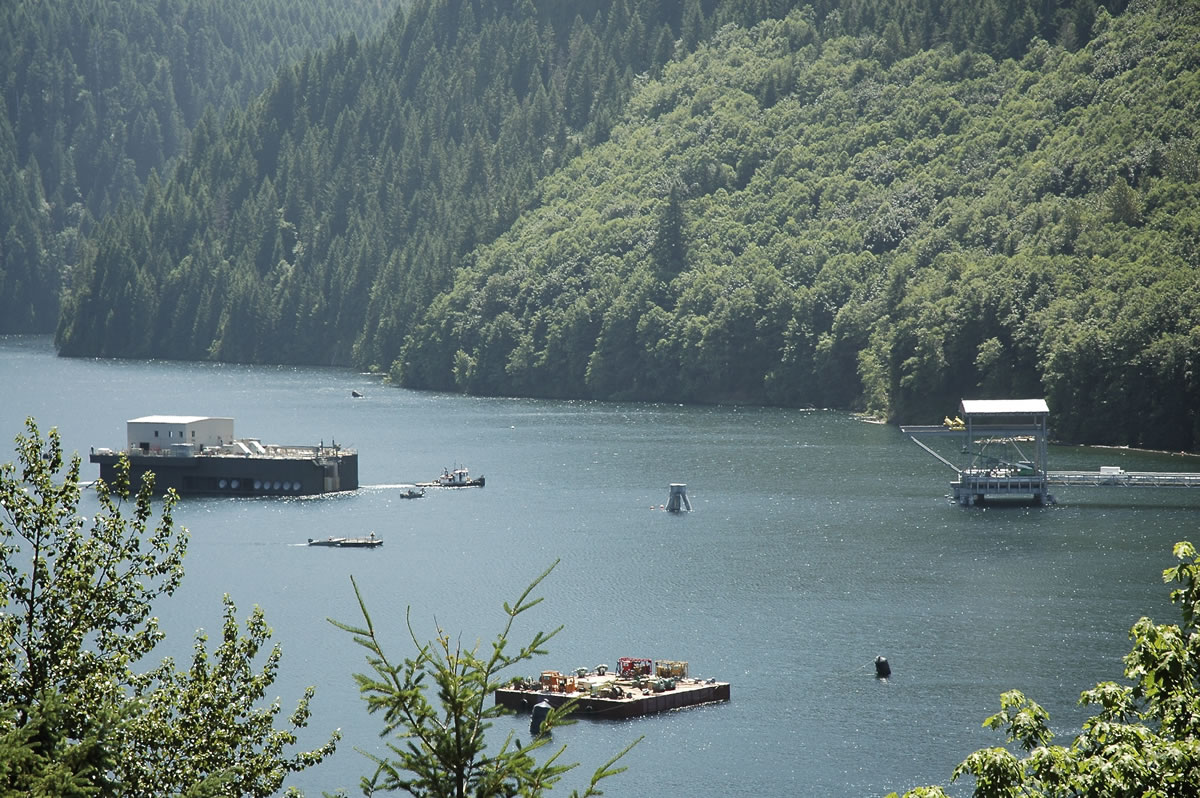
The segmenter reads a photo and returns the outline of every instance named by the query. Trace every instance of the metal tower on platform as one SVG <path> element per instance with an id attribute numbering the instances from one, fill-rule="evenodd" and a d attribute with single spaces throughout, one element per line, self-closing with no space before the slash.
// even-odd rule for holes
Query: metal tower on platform
<path id="1" fill-rule="evenodd" d="M 1047 465 L 1048 407 L 1044 399 L 992 400 L 964 400 L 960 402 L 958 418 L 945 420 L 941 426 L 901 426 L 902 430 L 924 449 L 954 470 L 958 475 L 951 485 L 954 500 L 964 506 L 976 505 L 988 497 L 1029 497 L 1039 504 L 1054 503 L 1048 491 L 1049 483 Z M 930 436 L 955 438 L 958 445 L 958 464 L 953 463 L 917 438 Z"/>
<path id="2" fill-rule="evenodd" d="M 1129 472 L 1118 466 L 1101 466 L 1099 471 L 1048 471 L 1048 407 L 1043 399 L 1017 400 L 962 400 L 956 419 L 946 418 L 941 426 L 902 426 L 901 430 L 922 448 L 956 472 L 957 478 L 951 484 L 954 500 L 964 506 L 973 506 L 990 497 L 1028 497 L 1038 504 L 1053 504 L 1055 499 L 1048 491 L 1049 487 L 1175 487 L 1200 488 L 1200 470 L 1185 472 Z M 953 440 L 957 451 L 950 457 L 945 457 L 917 437 L 927 437 Z"/>

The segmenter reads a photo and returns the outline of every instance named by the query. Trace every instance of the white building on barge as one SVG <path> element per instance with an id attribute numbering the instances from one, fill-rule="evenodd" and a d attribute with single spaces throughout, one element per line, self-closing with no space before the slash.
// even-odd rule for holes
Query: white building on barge
<path id="1" fill-rule="evenodd" d="M 129 460 L 131 489 L 136 489 L 147 472 L 155 474 L 155 491 L 160 494 L 171 488 L 182 495 L 221 495 L 244 496 L 284 495 L 313 495 L 358 489 L 357 452 L 337 444 L 301 445 L 265 444 L 254 438 L 237 439 L 234 433 L 234 419 L 226 417 L 152 415 L 128 420 L 126 447 L 121 451 L 104 448 L 92 448 L 89 461 L 100 465 L 102 479 L 110 484 L 116 479 L 116 465 L 123 456 Z"/>

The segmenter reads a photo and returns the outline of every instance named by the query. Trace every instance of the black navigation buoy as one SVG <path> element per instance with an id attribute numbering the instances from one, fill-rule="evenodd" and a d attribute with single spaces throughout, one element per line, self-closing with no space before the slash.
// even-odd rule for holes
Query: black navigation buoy
<path id="1" fill-rule="evenodd" d="M 875 660 L 875 669 L 877 678 L 888 678 L 891 674 L 891 668 L 886 658 L 882 656 L 877 656 Z"/>
<path id="2" fill-rule="evenodd" d="M 541 733 L 541 728 L 545 720 L 551 709 L 551 706 L 548 701 L 544 700 L 537 704 L 532 708 L 530 729 L 530 733 L 536 736 Z"/>

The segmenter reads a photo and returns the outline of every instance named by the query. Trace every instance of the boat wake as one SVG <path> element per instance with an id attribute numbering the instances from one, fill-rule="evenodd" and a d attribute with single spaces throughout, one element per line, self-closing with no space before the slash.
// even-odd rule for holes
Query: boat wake
<path id="1" fill-rule="evenodd" d="M 393 484 L 388 484 L 368 485 L 360 486 L 359 491 L 366 491 L 379 492 L 388 491 L 398 491 L 403 498 L 421 498 L 425 493 L 424 489 L 412 483 L 395 483 Z"/>

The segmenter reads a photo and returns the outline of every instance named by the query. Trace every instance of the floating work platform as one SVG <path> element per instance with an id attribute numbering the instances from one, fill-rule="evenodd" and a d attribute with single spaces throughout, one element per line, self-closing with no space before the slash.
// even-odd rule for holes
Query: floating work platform
<path id="1" fill-rule="evenodd" d="M 989 497 L 1018 498 L 1028 498 L 1038 505 L 1054 504 L 1054 498 L 1049 492 L 1050 481 L 1045 474 L 1024 475 L 1017 473 L 1008 473 L 1002 470 L 961 471 L 958 479 L 950 483 L 954 501 L 964 506 L 970 506 L 982 502 Z"/>
<path id="2" fill-rule="evenodd" d="M 901 430 L 922 448 L 956 472 L 957 478 L 950 484 L 953 500 L 963 506 L 973 506 L 991 498 L 1027 498 L 1038 504 L 1055 503 L 1049 487 L 1200 487 L 1200 472 L 1127 472 L 1117 466 L 1103 466 L 1097 471 L 1048 471 L 1048 407 L 1042 399 L 1004 400 L 963 400 L 959 405 L 960 417 L 945 420 L 941 426 L 902 426 Z M 954 441 L 960 458 L 958 465 L 921 441 L 922 437 L 949 438 Z"/>
<path id="3" fill-rule="evenodd" d="M 960 416 L 952 420 L 947 417 L 941 426 L 902 426 L 901 430 L 926 451 L 956 472 L 958 478 L 950 484 L 954 501 L 963 506 L 971 506 L 984 501 L 987 497 L 1028 498 L 1038 504 L 1051 504 L 1054 500 L 1050 494 L 1047 473 L 1048 405 L 1041 399 L 1001 400 L 964 400 L 959 405 Z M 960 465 L 957 465 L 918 439 L 919 437 L 951 437 L 959 450 Z"/>
<path id="4" fill-rule="evenodd" d="M 517 682 L 495 692 L 495 704 L 520 712 L 530 711 L 543 700 L 556 708 L 572 700 L 578 701 L 572 714 L 587 717 L 610 719 L 623 719 L 730 700 L 731 683 L 690 678 L 687 674 L 687 662 L 660 661 L 655 665 L 656 675 L 650 675 L 649 660 L 634 660 L 623 658 L 617 672 L 611 674 L 604 665 L 593 670 L 579 669 L 571 676 L 555 671 L 544 671 L 538 681 Z M 632 669 L 623 665 L 628 662 L 636 663 Z"/>

